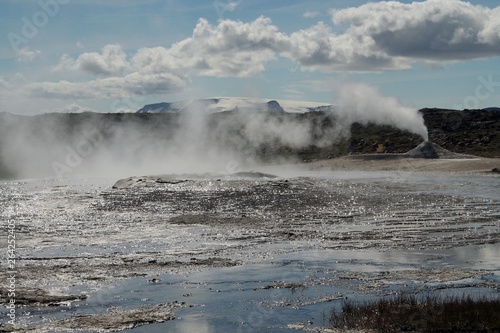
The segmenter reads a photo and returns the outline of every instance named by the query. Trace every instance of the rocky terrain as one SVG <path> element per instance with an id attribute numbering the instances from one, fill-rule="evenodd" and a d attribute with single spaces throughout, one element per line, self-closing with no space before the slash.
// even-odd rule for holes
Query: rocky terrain
<path id="1" fill-rule="evenodd" d="M 89 165 L 99 152 L 101 160 L 108 159 L 121 165 L 144 161 L 161 154 L 164 149 L 181 146 L 180 151 L 192 150 L 194 156 L 211 149 L 214 154 L 229 151 L 259 162 L 279 162 L 284 160 L 301 161 L 315 161 L 350 155 L 404 153 L 414 148 L 423 141 L 420 136 L 389 126 L 350 124 L 346 128 L 340 124 L 334 113 L 321 111 L 302 113 L 261 112 L 251 118 L 241 118 L 242 112 L 230 111 L 202 115 L 199 122 L 197 116 L 188 121 L 183 113 L 151 113 L 117 114 L 84 113 L 78 114 L 44 114 L 27 117 L 0 112 L 0 178 L 54 176 L 54 162 L 59 163 L 73 151 L 80 148 L 89 154 L 89 158 L 80 154 Z M 461 111 L 437 109 L 421 109 L 428 130 L 430 141 L 452 152 L 491 158 L 500 156 L 500 112 L 483 110 L 467 110 Z M 24 172 L 19 169 L 32 165 L 31 169 Z M 260 117 L 254 123 L 248 122 L 256 117 Z M 185 149 L 182 145 L 187 143 L 191 145 Z"/>
<path id="2" fill-rule="evenodd" d="M 389 296 L 399 293 L 485 293 L 497 296 L 500 283 L 499 274 L 498 173 L 500 158 L 499 144 L 500 111 L 456 111 L 421 109 L 428 128 L 430 140 L 387 126 L 351 124 L 346 130 L 331 113 L 258 113 L 260 123 L 245 123 L 237 111 L 186 118 L 180 113 L 94 114 L 50 114 L 25 117 L 0 113 L 0 148 L 3 177 L 19 177 L 18 171 L 49 171 L 47 178 L 0 181 L 0 219 L 16 222 L 16 284 L 17 321 L 12 327 L 5 312 L 0 313 L 0 332 L 114 331 L 149 325 L 144 331 L 192 332 L 229 331 L 253 332 L 279 328 L 286 332 L 301 331 L 334 332 L 323 318 L 346 299 Z M 118 181 L 121 163 L 139 163 L 176 146 L 195 155 L 216 147 L 214 152 L 233 151 L 270 163 L 308 161 L 304 163 L 268 165 L 253 173 L 233 165 L 217 172 L 145 173 L 141 169 Z M 101 161 L 112 173 L 107 177 L 53 177 L 54 162 L 63 171 L 90 170 Z M 308 141 L 292 141 L 305 127 L 309 132 Z M 267 131 L 249 131 L 252 125 L 268 125 Z M 9 301 L 1 289 L 0 306 Z M 0 278 L 7 281 L 7 271 L 1 271 Z"/>
<path id="3" fill-rule="evenodd" d="M 465 110 L 461 111 L 438 109 L 421 109 L 429 134 L 429 139 L 433 142 L 446 149 L 454 152 L 485 157 L 500 157 L 500 112 L 480 110 Z M 349 143 L 349 152 L 353 154 L 378 152 L 393 153 L 403 153 L 413 148 L 421 142 L 421 138 L 415 135 L 410 135 L 388 126 L 362 126 L 356 123 L 352 128 L 352 133 Z"/>

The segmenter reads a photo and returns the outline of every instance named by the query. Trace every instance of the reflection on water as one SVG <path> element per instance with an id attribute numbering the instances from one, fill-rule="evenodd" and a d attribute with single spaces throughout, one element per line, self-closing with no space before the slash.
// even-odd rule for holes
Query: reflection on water
<path id="1" fill-rule="evenodd" d="M 110 189 L 115 180 L 49 180 L 0 183 L 1 220 L 15 219 L 18 236 L 19 272 L 24 287 L 48 288 L 52 291 L 90 292 L 88 300 L 60 307 L 23 310 L 25 322 L 42 323 L 61 318 L 106 312 L 109 308 L 136 308 L 178 301 L 186 302 L 185 307 L 175 309 L 176 320 L 131 329 L 130 332 L 297 332 L 286 327 L 291 323 L 300 323 L 309 327 L 325 327 L 330 310 L 341 305 L 342 298 L 360 298 L 379 297 L 404 290 L 414 292 L 474 292 L 498 295 L 500 264 L 500 219 L 500 178 L 477 175 L 436 175 L 423 173 L 345 172 L 304 172 L 275 179 L 194 179 L 169 184 L 152 182 L 147 186 Z M 152 275 L 159 280 L 151 283 Z"/>
<path id="2" fill-rule="evenodd" d="M 290 323 L 300 323 L 310 327 L 323 327 L 329 325 L 326 317 L 334 307 L 339 307 L 344 297 L 362 299 L 385 295 L 398 291 L 417 290 L 421 293 L 437 292 L 460 296 L 469 293 L 474 296 L 499 293 L 492 285 L 500 285 L 499 272 L 500 268 L 499 245 L 484 245 L 444 250 L 406 251 L 348 250 L 327 250 L 300 252 L 282 255 L 261 263 L 229 268 L 209 270 L 192 274 L 173 284 L 168 275 L 158 277 L 163 281 L 154 285 L 148 284 L 143 280 L 131 280 L 123 286 L 153 303 L 181 299 L 193 307 L 180 309 L 175 312 L 180 317 L 173 321 L 134 329 L 129 332 L 172 332 L 177 333 L 202 332 L 297 332 L 286 327 Z M 487 270 L 480 273 L 461 276 L 464 264 L 469 268 Z"/>

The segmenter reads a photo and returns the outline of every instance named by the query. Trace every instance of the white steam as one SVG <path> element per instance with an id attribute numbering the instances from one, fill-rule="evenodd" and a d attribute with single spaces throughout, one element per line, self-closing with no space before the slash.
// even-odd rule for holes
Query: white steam
<path id="1" fill-rule="evenodd" d="M 91 115 L 49 114 L 27 117 L 8 115 L 8 124 L 0 124 L 0 179 L 2 164 L 19 178 L 31 178 L 50 177 L 63 178 L 75 176 L 96 177 L 121 177 L 150 174 L 231 173 L 255 168 L 259 160 L 257 155 L 272 146 L 285 146 L 291 149 L 307 147 L 312 141 L 311 123 L 291 116 L 278 117 L 262 112 L 242 112 L 210 114 L 201 109 L 175 114 L 147 114 L 111 115 L 95 114 Z M 279 161 L 279 156 L 268 156 L 269 160 Z"/>
<path id="2" fill-rule="evenodd" d="M 394 97 L 385 96 L 374 87 L 363 83 L 334 83 L 334 92 L 337 98 L 338 111 L 340 115 L 346 122 L 351 124 L 357 122 L 364 124 L 371 123 L 381 125 L 391 125 L 401 130 L 405 130 L 419 135 L 426 141 L 428 140 L 428 132 L 424 122 L 423 116 L 419 113 L 417 109 L 401 105 L 398 100 Z"/>
<path id="3" fill-rule="evenodd" d="M 317 147 L 330 147 L 349 137 L 352 123 L 389 125 L 420 135 L 427 141 L 427 131 L 422 116 L 417 110 L 403 106 L 394 98 L 384 96 L 373 87 L 363 84 L 335 84 L 338 107 L 330 114 L 311 113 L 307 114 L 274 114 L 260 110 L 226 112 L 211 114 L 201 105 L 194 105 L 191 109 L 179 114 L 98 114 L 94 113 L 78 114 L 48 114 L 28 117 L 0 114 L 0 178 L 6 169 L 23 178 L 87 176 L 96 177 L 122 177 L 136 175 L 176 173 L 231 173 L 254 168 L 260 161 L 287 162 L 298 150 L 307 149 L 313 145 Z"/>

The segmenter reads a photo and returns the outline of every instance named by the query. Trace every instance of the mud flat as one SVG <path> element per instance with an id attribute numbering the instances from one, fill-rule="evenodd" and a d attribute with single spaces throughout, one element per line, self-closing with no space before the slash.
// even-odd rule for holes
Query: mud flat
<path id="1" fill-rule="evenodd" d="M 477 157 L 473 158 L 453 159 L 428 159 L 406 158 L 388 158 L 382 155 L 360 155 L 313 162 L 305 164 L 309 170 L 349 170 L 372 171 L 394 171 L 398 172 L 405 171 L 409 172 L 414 171 L 448 173 L 487 173 L 498 174 L 500 169 L 500 158 L 483 158 Z"/>
<path id="2" fill-rule="evenodd" d="M 108 179 L 27 180 L 0 183 L 1 221 L 15 221 L 16 245 L 16 288 L 19 302 L 14 326 L 9 326 L 7 312 L 0 312 L 0 329 L 7 331 L 55 331 L 200 332 L 273 330 L 277 332 L 329 331 L 327 318 L 331 310 L 339 307 L 343 299 L 369 299 L 400 293 L 467 293 L 498 296 L 500 288 L 500 177 L 490 170 L 499 166 L 499 159 L 415 159 L 371 160 L 342 158 L 306 164 L 293 168 L 273 167 L 258 173 L 249 172 L 236 175 L 170 175 Z M 7 281 L 7 271 L 1 270 L 0 280 Z M 3 292 L 0 301 L 5 305 L 9 300 Z M 2 248 L 6 248 L 6 239 L 1 239 Z M 106 326 L 112 316 L 114 325 Z"/>
<path id="3" fill-rule="evenodd" d="M 472 155 L 453 152 L 445 149 L 430 141 L 424 141 L 416 147 L 405 153 L 399 154 L 364 154 L 347 156 L 339 158 L 315 162 L 306 164 L 307 168 L 311 170 L 352 170 L 375 171 L 404 171 L 447 172 L 490 173 L 494 173 L 498 174 L 500 169 L 500 158 L 483 158 Z"/>

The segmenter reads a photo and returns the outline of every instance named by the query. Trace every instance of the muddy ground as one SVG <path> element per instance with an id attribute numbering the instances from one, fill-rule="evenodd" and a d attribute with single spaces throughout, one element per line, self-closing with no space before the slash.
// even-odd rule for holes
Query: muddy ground
<path id="1" fill-rule="evenodd" d="M 189 276 L 197 272 L 228 269 L 267 261 L 291 253 L 316 252 L 321 259 L 326 251 L 354 251 L 358 253 L 414 253 L 486 246 L 498 258 L 500 235 L 500 177 L 490 170 L 498 164 L 498 160 L 454 161 L 382 161 L 379 165 L 381 171 L 373 171 L 372 161 L 350 160 L 346 158 L 312 163 L 300 169 L 273 167 L 263 173 L 194 175 L 169 175 L 131 178 L 120 181 L 109 179 L 12 181 L 0 183 L 1 220 L 15 222 L 16 242 L 16 300 L 18 308 L 15 326 L 8 326 L 6 313 L 2 313 L 0 329 L 26 331 L 115 331 L 174 319 L 179 308 L 191 307 L 189 295 L 179 299 L 164 298 L 161 302 L 144 307 L 125 304 L 119 307 L 80 313 L 76 310 L 52 316 L 52 312 L 84 304 L 104 287 L 117 282 L 138 279 L 151 286 L 163 280 L 162 275 Z M 434 256 L 417 260 L 407 267 L 383 267 L 379 270 L 358 271 L 360 258 L 338 260 L 331 266 L 322 267 L 321 276 L 307 275 L 295 281 L 280 280 L 257 283 L 254 292 L 270 292 L 275 289 L 299 290 L 307 288 L 344 286 L 352 294 L 385 295 L 398 292 L 394 285 L 409 285 L 404 281 L 411 281 L 411 291 L 416 292 L 450 288 L 474 288 L 498 293 L 500 264 L 494 261 L 488 265 L 433 265 Z M 302 300 L 292 295 L 281 303 L 268 303 L 270 307 L 301 307 L 323 304 L 323 311 L 330 311 L 334 302 L 345 297 L 343 292 L 310 295 Z M 314 326 L 290 322 L 283 330 L 326 330 L 328 321 Z M 27 309 L 51 308 L 36 318 Z M 3 287 L 1 301 L 5 306 L 9 300 Z M 8 271 L 1 270 L 0 281 L 8 280 Z M 371 267 L 378 260 L 374 257 L 365 264 Z M 462 173 L 447 173 L 442 169 L 460 170 Z M 7 248 L 5 236 L 1 247 Z"/>

